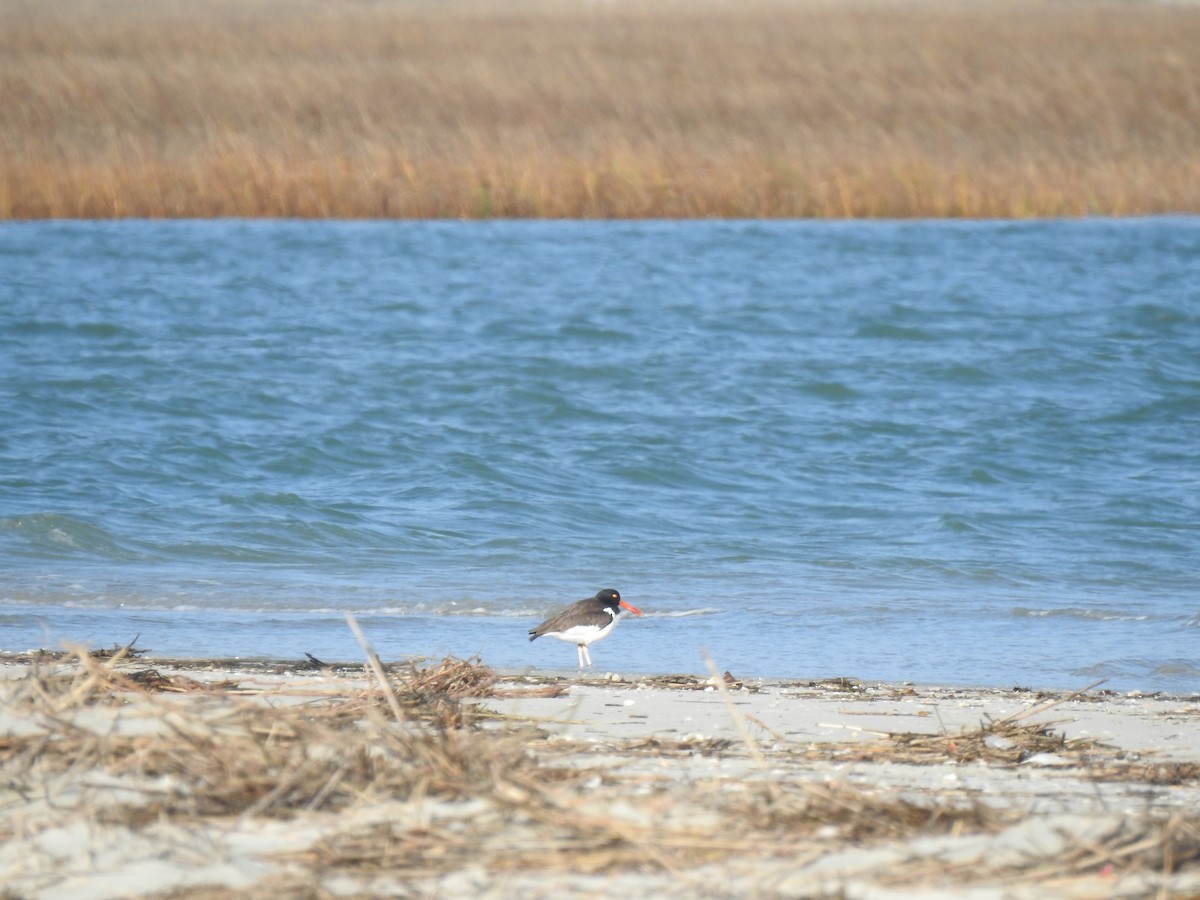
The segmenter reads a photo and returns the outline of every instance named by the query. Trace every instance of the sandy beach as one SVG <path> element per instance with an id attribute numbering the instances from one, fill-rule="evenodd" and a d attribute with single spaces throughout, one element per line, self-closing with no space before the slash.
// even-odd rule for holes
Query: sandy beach
<path id="1" fill-rule="evenodd" d="M 770 682 L 701 673 L 632 678 L 600 672 L 496 673 L 479 660 L 391 664 L 169 660 L 76 654 L 0 655 L 0 751 L 4 770 L 0 825 L 0 896 L 37 898 L 282 896 L 499 897 L 1185 897 L 1200 893 L 1200 697 L 1115 693 L 1094 685 L 1073 693 L 855 682 Z"/>

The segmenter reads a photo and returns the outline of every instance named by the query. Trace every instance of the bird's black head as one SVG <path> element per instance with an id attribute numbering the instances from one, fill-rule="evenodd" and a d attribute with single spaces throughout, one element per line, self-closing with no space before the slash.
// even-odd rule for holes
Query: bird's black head
<path id="1" fill-rule="evenodd" d="M 627 611 L 639 616 L 644 615 L 641 611 L 624 601 L 616 589 L 605 589 L 598 592 L 591 601 L 603 609 L 609 609 L 614 616 L 620 616 L 622 611 Z"/>

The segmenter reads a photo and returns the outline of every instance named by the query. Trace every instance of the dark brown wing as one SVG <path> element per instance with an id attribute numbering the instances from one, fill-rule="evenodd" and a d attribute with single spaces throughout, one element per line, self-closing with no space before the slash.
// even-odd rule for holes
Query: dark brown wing
<path id="1" fill-rule="evenodd" d="M 605 609 L 607 604 L 592 597 L 573 604 L 529 631 L 531 641 L 545 634 L 564 631 L 572 626 L 587 625 L 602 628 L 609 624 L 612 617 Z"/>

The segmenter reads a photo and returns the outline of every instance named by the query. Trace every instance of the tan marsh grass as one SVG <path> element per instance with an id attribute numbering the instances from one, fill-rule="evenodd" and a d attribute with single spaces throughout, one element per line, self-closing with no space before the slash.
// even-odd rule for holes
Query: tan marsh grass
<path id="1" fill-rule="evenodd" d="M 747 0 L 432 2 L 385 0 L 0 0 L 0 218 L 280 216 L 311 217 L 1005 217 L 1200 212 L 1200 5 L 1100 0 Z"/>

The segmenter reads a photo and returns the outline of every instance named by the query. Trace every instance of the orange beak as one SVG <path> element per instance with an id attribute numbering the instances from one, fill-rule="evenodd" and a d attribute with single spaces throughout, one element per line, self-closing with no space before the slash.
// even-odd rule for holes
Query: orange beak
<path id="1" fill-rule="evenodd" d="M 634 607 L 623 600 L 619 601 L 620 608 L 621 607 L 639 616 L 645 616 L 642 612 Z"/>

